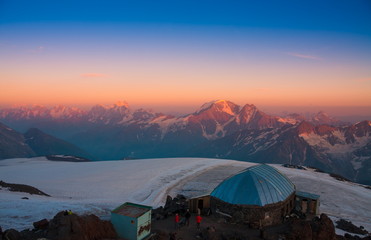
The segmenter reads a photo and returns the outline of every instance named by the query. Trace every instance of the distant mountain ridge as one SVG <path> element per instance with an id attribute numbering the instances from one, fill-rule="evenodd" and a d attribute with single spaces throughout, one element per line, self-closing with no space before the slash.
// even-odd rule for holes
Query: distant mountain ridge
<path id="1" fill-rule="evenodd" d="M 58 105 L 49 108 L 44 106 L 38 105 L 14 107 L 0 109 L 0 121 L 4 122 L 13 121 L 36 121 L 88 121 L 93 123 L 112 124 L 126 124 L 141 121 L 149 121 L 154 120 L 159 117 L 166 118 L 176 118 L 173 116 L 160 113 L 155 113 L 149 110 L 142 109 L 132 110 L 127 103 L 122 100 L 114 104 L 105 106 L 100 104 L 95 105 L 89 110 L 84 110 L 77 107 L 73 107 Z M 216 100 L 204 104 L 191 115 L 200 117 L 206 119 L 211 117 L 220 120 L 227 115 L 235 116 L 237 122 L 247 123 L 253 113 L 260 114 L 262 118 L 272 118 L 281 122 L 294 124 L 305 120 L 314 124 L 328 124 L 330 125 L 345 124 L 340 121 L 330 116 L 326 112 L 321 111 L 309 118 L 296 113 L 286 114 L 283 116 L 271 116 L 264 113 L 251 104 L 247 104 L 242 107 L 227 100 Z"/>
<path id="2" fill-rule="evenodd" d="M 38 129 L 34 128 L 30 129 L 24 134 L 22 134 L 0 123 L 0 159 L 14 158 L 31 157 L 41 156 L 58 155 L 65 155 L 81 157 L 92 159 L 92 156 L 72 144 L 67 142 L 44 133 Z"/>
<path id="3" fill-rule="evenodd" d="M 67 155 L 87 158 L 90 159 L 94 159 L 91 155 L 74 145 L 65 141 L 52 136 L 47 134 L 36 128 L 31 128 L 23 135 L 25 138 L 25 143 L 32 148 L 36 155 L 37 156 L 61 155 Z"/>
<path id="4" fill-rule="evenodd" d="M 369 181 L 371 160 L 370 147 L 371 143 L 370 122 L 366 121 L 351 125 L 347 125 L 323 112 L 312 115 L 308 118 L 298 114 L 288 114 L 284 116 L 272 116 L 261 111 L 255 105 L 247 104 L 240 106 L 228 100 L 216 100 L 204 104 L 194 112 L 180 117 L 176 117 L 143 109 L 132 110 L 126 102 L 119 102 L 109 106 L 97 105 L 86 111 L 61 106 L 48 108 L 38 106 L 26 108 L 12 108 L 0 110 L 0 120 L 19 131 L 31 128 L 38 128 L 51 135 L 56 136 L 73 144 L 100 160 L 107 160 L 166 157 L 208 157 L 225 158 L 259 162 L 287 163 L 313 166 L 329 172 L 334 172 L 358 181 L 365 182 Z"/>
<path id="5" fill-rule="evenodd" d="M 243 130 L 222 138 L 212 141 L 206 142 L 196 147 L 190 151 L 191 156 L 210 157 L 241 160 L 264 163 L 286 163 L 296 165 L 303 165 L 316 167 L 328 172 L 340 174 L 350 179 L 367 184 L 371 184 L 371 147 L 371 121 L 365 121 L 346 127 L 334 127 L 326 125 L 322 125 L 316 126 L 310 123 L 304 121 L 299 124 L 291 126 L 285 126 L 281 128 L 274 128 L 259 130 Z"/>
<path id="6" fill-rule="evenodd" d="M 34 152 L 26 143 L 25 137 L 20 133 L 19 133 L 3 124 L 0 123 L 0 159 L 12 158 L 23 157 L 30 157 L 35 156 Z"/>

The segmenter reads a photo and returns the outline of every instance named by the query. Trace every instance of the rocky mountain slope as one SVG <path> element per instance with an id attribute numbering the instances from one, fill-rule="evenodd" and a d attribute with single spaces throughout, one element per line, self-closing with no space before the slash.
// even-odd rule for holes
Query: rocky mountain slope
<path id="1" fill-rule="evenodd" d="M 77 156 L 92 159 L 92 156 L 74 145 L 63 140 L 59 139 L 47 134 L 36 128 L 30 128 L 24 135 L 25 139 L 25 143 L 35 152 L 36 156 L 60 155 L 66 155 Z"/>
<path id="2" fill-rule="evenodd" d="M 340 174 L 350 179 L 370 185 L 370 165 L 371 121 L 365 121 L 346 127 L 334 127 L 326 125 L 320 125 L 316 126 L 310 123 L 304 121 L 299 124 L 292 126 L 287 126 L 280 128 L 274 128 L 259 130 L 243 130 L 222 138 L 200 145 L 191 150 L 191 156 L 212 157 L 231 159 L 264 163 L 285 163 L 297 165 L 313 166 L 324 171 Z"/>
<path id="3" fill-rule="evenodd" d="M 28 157 L 35 156 L 35 153 L 26 143 L 25 137 L 20 133 L 19 133 L 12 129 L 0 123 L 0 159 L 10 158 L 23 157 Z"/>
<path id="4" fill-rule="evenodd" d="M 72 144 L 65 141 L 44 133 L 38 129 L 34 128 L 30 129 L 24 134 L 22 134 L 0 123 L 0 159 L 27 157 L 43 156 L 52 155 L 66 155 L 77 156 L 87 158 L 91 158 L 91 155 L 80 149 Z"/>

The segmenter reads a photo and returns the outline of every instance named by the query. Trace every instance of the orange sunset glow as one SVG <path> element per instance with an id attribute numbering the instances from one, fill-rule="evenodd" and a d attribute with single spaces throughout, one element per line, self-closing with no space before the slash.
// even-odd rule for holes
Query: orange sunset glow
<path id="1" fill-rule="evenodd" d="M 309 29 L 298 22 L 290 28 L 282 26 L 278 29 L 268 24 L 260 27 L 251 27 L 247 18 L 240 26 L 234 22 L 227 25 L 221 23 L 207 24 L 202 21 L 178 24 L 154 19 L 148 22 L 133 24 L 127 18 L 107 23 L 86 20 L 83 15 L 73 23 L 61 16 L 56 26 L 53 20 L 41 23 L 31 17 L 17 21 L 4 13 L 0 30 L 2 34 L 0 41 L 0 107 L 37 104 L 46 105 L 63 104 L 81 106 L 91 106 L 95 104 L 110 104 L 119 100 L 126 100 L 131 106 L 158 109 L 162 111 L 188 109 L 195 109 L 205 102 L 215 99 L 226 99 L 242 104 L 248 103 L 263 107 L 317 107 L 316 111 L 325 108 L 342 107 L 345 115 L 351 107 L 363 109 L 356 114 L 364 115 L 371 114 L 371 84 L 370 77 L 371 55 L 370 34 L 356 27 L 353 31 L 323 31 L 323 23 L 316 23 Z M 339 24 L 326 26 L 337 30 Z M 280 18 L 283 25 L 286 19 Z"/>

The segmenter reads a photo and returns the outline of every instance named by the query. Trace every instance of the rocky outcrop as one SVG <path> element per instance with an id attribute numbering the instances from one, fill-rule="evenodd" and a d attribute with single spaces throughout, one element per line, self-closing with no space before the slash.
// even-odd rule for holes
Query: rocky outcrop
<path id="1" fill-rule="evenodd" d="M 23 192 L 31 194 L 46 196 L 51 196 L 34 187 L 27 185 L 23 184 L 19 184 L 7 183 L 3 181 L 0 181 L 0 190 L 3 186 L 3 188 L 7 188 L 9 191 L 16 192 Z"/>
<path id="2" fill-rule="evenodd" d="M 110 239 L 116 239 L 117 237 L 115 230 L 110 222 L 101 220 L 97 216 L 90 214 L 92 215 L 79 216 L 75 214 L 69 214 L 63 211 L 58 213 L 50 222 L 44 219 L 34 223 L 34 230 L 26 230 L 19 232 L 13 229 L 6 230 L 3 235 L 3 238 L 7 239 L 16 240 L 20 239 L 25 240 L 33 240 L 45 238 L 51 240 L 87 240 Z"/>
<path id="3" fill-rule="evenodd" d="M 88 240 L 92 239 L 115 238 L 116 234 L 110 222 L 100 220 L 96 215 L 79 216 L 74 214 L 66 216 L 64 212 L 60 212 L 50 221 L 47 238 L 59 240 Z"/>
<path id="4" fill-rule="evenodd" d="M 313 239 L 322 240 L 329 240 L 336 239 L 335 228 L 333 223 L 329 217 L 325 214 L 321 214 L 319 218 L 314 218 L 311 223 L 311 226 L 313 234 Z"/>
<path id="5" fill-rule="evenodd" d="M 164 207 L 160 207 L 152 211 L 152 219 L 155 220 L 160 220 L 166 218 L 175 214 L 176 213 L 181 213 L 181 214 L 185 213 L 185 212 L 188 207 L 187 199 L 182 195 L 177 195 L 176 197 L 172 198 L 171 196 L 167 196 L 166 202 Z"/>
<path id="6" fill-rule="evenodd" d="M 46 229 L 47 229 L 49 225 L 49 221 L 47 219 L 43 219 L 41 220 L 33 223 L 33 225 L 35 230 Z"/>
<path id="7" fill-rule="evenodd" d="M 341 219 L 337 221 L 336 222 L 336 227 L 350 233 L 359 234 L 364 235 L 368 233 L 362 226 L 360 227 L 355 226 L 352 222 L 344 220 L 345 219 Z"/>
<path id="8" fill-rule="evenodd" d="M 19 240 L 23 239 L 21 235 L 17 230 L 13 229 L 9 229 L 7 230 L 2 234 L 2 238 L 8 240 Z"/>
<path id="9" fill-rule="evenodd" d="M 314 239 L 313 236 L 314 235 L 311 228 L 311 224 L 309 222 L 298 220 L 295 219 L 292 223 L 291 226 L 291 230 L 287 235 L 287 240 L 293 240 L 297 239 L 306 240 L 310 240 Z M 330 240 L 332 239 L 327 239 Z"/>

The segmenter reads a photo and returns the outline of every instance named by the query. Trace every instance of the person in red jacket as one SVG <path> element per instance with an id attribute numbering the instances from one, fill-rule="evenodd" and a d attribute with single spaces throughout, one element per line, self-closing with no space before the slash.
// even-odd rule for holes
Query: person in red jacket
<path id="1" fill-rule="evenodd" d="M 196 217 L 196 219 L 197 229 L 200 230 L 200 226 L 202 219 L 202 217 L 198 214 Z"/>
<path id="2" fill-rule="evenodd" d="M 174 221 L 175 227 L 176 230 L 177 228 L 178 230 L 179 226 L 180 217 L 178 213 L 177 214 L 176 212 Z"/>

